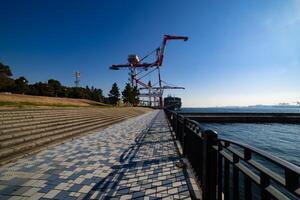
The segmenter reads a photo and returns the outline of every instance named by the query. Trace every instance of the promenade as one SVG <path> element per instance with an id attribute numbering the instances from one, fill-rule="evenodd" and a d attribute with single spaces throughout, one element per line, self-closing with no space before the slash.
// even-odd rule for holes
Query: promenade
<path id="1" fill-rule="evenodd" d="M 174 164 L 180 161 L 179 150 L 168 125 L 164 112 L 156 110 L 111 126 L 102 130 L 47 149 L 42 151 L 37 154 L 26 157 L 0 167 L 0 199 L 194 199 L 199 192 L 194 180 L 189 172 L 186 168 L 179 168 Z"/>

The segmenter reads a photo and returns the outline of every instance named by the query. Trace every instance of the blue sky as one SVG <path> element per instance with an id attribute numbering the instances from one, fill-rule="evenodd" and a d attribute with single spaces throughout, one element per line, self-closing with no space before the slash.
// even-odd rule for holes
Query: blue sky
<path id="1" fill-rule="evenodd" d="M 170 42 L 167 48 L 165 60 L 161 69 L 163 79 L 167 82 L 186 87 L 185 91 L 165 91 L 165 95 L 171 94 L 182 97 L 184 106 L 192 107 L 203 106 L 215 106 L 271 104 L 300 101 L 300 0 L 279 0 L 223 1 L 217 0 L 171 1 L 116 1 L 112 0 L 102 1 L 62 1 L 0 0 L 0 61 L 12 67 L 15 78 L 22 75 L 28 78 L 31 83 L 38 81 L 46 81 L 50 78 L 58 79 L 65 85 L 73 85 L 74 78 L 72 74 L 78 69 L 81 73 L 81 86 L 92 85 L 103 89 L 107 94 L 113 82 L 117 82 L 122 89 L 128 78 L 126 71 L 109 71 L 108 66 L 112 64 L 125 63 L 128 54 L 135 53 L 142 56 L 157 47 L 160 43 L 164 34 L 185 35 L 190 37 L 189 42 L 175 41 Z M 155 75 L 149 77 L 154 82 Z"/>

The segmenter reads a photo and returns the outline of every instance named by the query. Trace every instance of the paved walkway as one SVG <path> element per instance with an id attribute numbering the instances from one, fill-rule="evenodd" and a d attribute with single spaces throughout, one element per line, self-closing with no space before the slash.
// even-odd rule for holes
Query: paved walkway
<path id="1" fill-rule="evenodd" d="M 154 111 L 138 117 L 116 124 L 96 133 L 70 141 L 60 145 L 52 147 L 37 154 L 0 167 L 0 199 L 113 199 L 190 199 L 194 197 L 195 182 L 193 178 L 189 178 L 186 169 L 176 168 L 175 163 L 180 160 L 178 151 L 164 115 L 163 111 Z"/>

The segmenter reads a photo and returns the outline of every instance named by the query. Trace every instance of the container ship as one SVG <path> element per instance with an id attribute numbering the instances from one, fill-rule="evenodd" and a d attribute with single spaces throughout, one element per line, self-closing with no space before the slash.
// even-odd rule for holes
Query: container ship
<path id="1" fill-rule="evenodd" d="M 180 109 L 182 105 L 181 98 L 177 97 L 173 97 L 169 96 L 165 98 L 164 99 L 164 108 L 166 108 L 172 110 L 178 110 Z"/>

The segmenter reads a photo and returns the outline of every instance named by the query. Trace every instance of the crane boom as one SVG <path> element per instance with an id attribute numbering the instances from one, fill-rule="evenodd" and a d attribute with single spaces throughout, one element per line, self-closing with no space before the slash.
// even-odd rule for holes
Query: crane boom
<path id="1" fill-rule="evenodd" d="M 118 64 L 110 66 L 110 69 L 114 70 L 118 70 L 121 68 L 133 67 L 140 68 L 155 67 L 159 67 L 162 65 L 164 57 L 164 55 L 167 43 L 170 40 L 180 40 L 187 41 L 188 39 L 188 37 L 184 36 L 180 36 L 164 35 L 163 41 L 161 47 L 157 48 L 156 52 L 157 58 L 155 62 L 151 63 L 139 63 L 141 62 L 122 64 Z"/>
<path id="2" fill-rule="evenodd" d="M 172 86 L 164 86 L 160 87 L 151 87 L 151 89 L 186 89 L 184 87 Z M 149 89 L 148 85 L 147 87 L 139 88 L 140 90 Z"/>
<path id="3" fill-rule="evenodd" d="M 187 41 L 188 39 L 188 37 L 184 36 L 176 36 L 168 35 L 164 35 L 164 37 L 161 48 L 158 48 L 157 51 L 157 60 L 156 62 L 158 67 L 162 65 L 163 60 L 166 47 L 168 39 L 169 40 L 180 40 Z"/>

